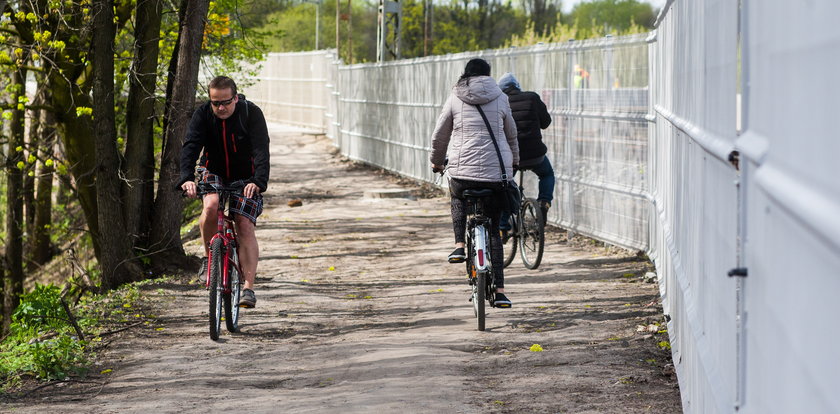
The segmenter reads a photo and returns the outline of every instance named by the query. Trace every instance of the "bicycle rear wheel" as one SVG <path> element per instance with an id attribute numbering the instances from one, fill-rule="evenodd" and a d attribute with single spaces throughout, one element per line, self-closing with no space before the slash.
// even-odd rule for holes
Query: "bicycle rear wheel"
<path id="1" fill-rule="evenodd" d="M 511 214 L 510 219 L 511 228 L 508 231 L 507 237 L 502 237 L 504 260 L 503 265 L 506 269 L 512 262 L 516 254 L 517 250 L 519 227 L 518 229 L 519 221 L 516 214 Z"/>
<path id="2" fill-rule="evenodd" d="M 238 305 L 241 294 L 241 276 L 238 269 L 239 265 L 237 250 L 233 247 L 230 251 L 230 259 L 228 265 L 230 269 L 229 279 L 230 293 L 224 293 L 224 306 L 226 327 L 229 332 L 237 332 L 238 328 L 239 307 Z"/>
<path id="3" fill-rule="evenodd" d="M 223 242 L 221 238 L 216 238 L 211 245 L 211 257 L 209 262 L 210 270 L 209 303 L 209 312 L 210 338 L 215 341 L 219 338 L 221 323 L 222 301 L 223 290 L 222 283 L 222 269 L 224 257 L 222 252 L 223 248 Z"/>
<path id="4" fill-rule="evenodd" d="M 523 204 L 520 216 L 521 224 L 519 236 L 519 244 L 521 257 L 526 268 L 531 269 L 536 269 L 540 264 L 543 255 L 544 245 L 544 224 L 541 210 L 535 200 L 531 199 L 526 199 Z"/>
<path id="5" fill-rule="evenodd" d="M 477 326 L 479 331 L 485 331 L 486 309 L 485 310 L 486 290 L 487 272 L 476 274 L 475 284 L 473 286 L 473 303 L 477 320 Z"/>

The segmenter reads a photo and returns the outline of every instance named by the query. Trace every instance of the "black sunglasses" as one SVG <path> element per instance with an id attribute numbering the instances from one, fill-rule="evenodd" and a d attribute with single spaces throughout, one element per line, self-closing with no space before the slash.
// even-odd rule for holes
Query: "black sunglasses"
<path id="1" fill-rule="evenodd" d="M 222 106 L 226 106 L 232 103 L 235 97 L 232 97 L 232 98 L 222 101 L 210 101 L 213 106 L 217 107 Z"/>

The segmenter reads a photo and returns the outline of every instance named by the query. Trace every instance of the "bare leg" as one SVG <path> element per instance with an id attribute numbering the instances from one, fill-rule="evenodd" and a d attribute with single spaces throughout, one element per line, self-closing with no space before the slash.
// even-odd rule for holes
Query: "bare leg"
<path id="1" fill-rule="evenodd" d="M 255 224 L 247 218 L 237 214 L 234 219 L 236 224 L 237 238 L 239 242 L 239 253 L 240 263 L 244 276 L 244 282 L 243 289 L 253 289 L 259 256 L 259 248 L 255 233 Z"/>
<path id="2" fill-rule="evenodd" d="M 199 227 L 202 238 L 204 242 L 205 257 L 209 256 L 210 241 L 212 238 L 218 231 L 217 220 L 217 216 L 219 197 L 216 193 L 205 194 L 203 198 L 203 209 L 199 221 Z"/>

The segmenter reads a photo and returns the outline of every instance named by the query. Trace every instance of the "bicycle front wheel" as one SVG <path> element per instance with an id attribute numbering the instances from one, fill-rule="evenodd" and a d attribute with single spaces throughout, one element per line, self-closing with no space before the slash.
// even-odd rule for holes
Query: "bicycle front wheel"
<path id="1" fill-rule="evenodd" d="M 224 294 L 224 306 L 226 327 L 229 332 L 237 332 L 238 328 L 239 307 L 238 305 L 241 294 L 241 276 L 239 270 L 239 263 L 237 251 L 234 247 L 230 252 L 230 258 L 228 265 L 230 270 L 228 278 L 230 288 L 230 292 Z"/>
<path id="2" fill-rule="evenodd" d="M 473 301 L 475 312 L 477 319 L 477 327 L 480 332 L 485 330 L 486 311 L 485 309 L 486 293 L 486 287 L 487 273 L 480 273 L 476 275 L 476 282 L 473 286 Z"/>
<path id="3" fill-rule="evenodd" d="M 215 341 L 219 338 L 221 324 L 222 302 L 223 288 L 222 283 L 223 259 L 224 261 L 223 251 L 223 242 L 221 238 L 216 238 L 211 245 L 211 257 L 209 262 L 210 272 L 209 307 L 209 314 L 210 338 Z"/>
<path id="4" fill-rule="evenodd" d="M 544 224 L 541 210 L 535 200 L 531 199 L 527 199 L 523 204 L 520 216 L 521 224 L 519 238 L 519 244 L 521 257 L 526 268 L 531 269 L 536 269 L 540 264 L 543 255 L 544 245 Z"/>

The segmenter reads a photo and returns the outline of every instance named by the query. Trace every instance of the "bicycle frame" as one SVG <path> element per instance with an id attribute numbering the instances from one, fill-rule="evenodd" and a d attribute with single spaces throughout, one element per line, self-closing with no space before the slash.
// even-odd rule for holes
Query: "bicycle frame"
<path id="1" fill-rule="evenodd" d="M 235 227 L 232 217 L 225 213 L 225 206 L 230 198 L 230 191 L 226 190 L 219 191 L 219 203 L 217 213 L 217 233 L 211 238 L 210 245 L 212 246 L 214 241 L 218 239 L 222 240 L 224 255 L 222 274 L 222 281 L 223 293 L 230 294 L 231 290 L 229 278 L 231 266 L 235 262 L 231 256 L 236 254 L 237 241 Z M 207 268 L 208 274 L 206 280 L 206 287 L 209 287 L 211 282 L 209 273 L 211 268 L 208 264 Z M 208 256 L 208 263 L 212 263 L 212 250 Z M 236 269 L 240 275 L 243 274 L 237 262 Z"/>
<path id="2" fill-rule="evenodd" d="M 467 198 L 469 219 L 467 224 L 468 234 L 467 240 L 468 244 L 468 251 L 470 256 L 467 262 L 468 270 L 472 279 L 471 284 L 474 283 L 474 279 L 479 276 L 490 275 L 492 271 L 489 230 L 490 226 L 490 218 L 484 215 L 482 201 L 481 199 L 471 198 Z M 488 286 L 495 285 L 492 276 L 489 281 Z"/>

